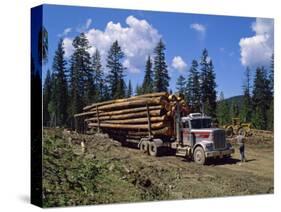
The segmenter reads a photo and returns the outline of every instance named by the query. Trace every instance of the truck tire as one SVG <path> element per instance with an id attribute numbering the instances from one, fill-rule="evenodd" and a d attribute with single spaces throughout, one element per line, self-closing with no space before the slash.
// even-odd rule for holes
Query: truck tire
<path id="1" fill-rule="evenodd" d="M 149 142 L 149 147 L 148 145 L 149 149 L 148 147 L 149 151 L 149 155 L 154 156 L 158 156 L 159 152 L 159 148 L 157 146 L 154 142 Z"/>
<path id="2" fill-rule="evenodd" d="M 196 148 L 193 155 L 194 160 L 197 164 L 204 165 L 206 161 L 205 155 L 204 151 L 202 147 L 199 146 L 197 147 Z"/>
<path id="3" fill-rule="evenodd" d="M 148 151 L 149 146 L 149 142 L 147 141 L 142 141 L 140 145 L 140 151 L 144 153 L 147 153 Z"/>

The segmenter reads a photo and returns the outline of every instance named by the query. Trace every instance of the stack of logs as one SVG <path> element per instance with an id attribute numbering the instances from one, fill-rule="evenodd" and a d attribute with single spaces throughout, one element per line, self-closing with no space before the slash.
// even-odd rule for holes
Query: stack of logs
<path id="1" fill-rule="evenodd" d="M 92 129 L 97 132 L 101 131 L 107 133 L 112 137 L 130 140 L 131 139 L 138 139 L 143 136 L 152 136 L 163 135 L 170 136 L 174 134 L 175 113 L 178 105 L 181 113 L 183 115 L 188 113 L 188 108 L 182 95 L 170 95 L 165 92 L 146 94 L 123 99 L 119 99 L 96 103 L 89 105 L 83 108 L 83 112 L 75 115 L 76 120 L 82 120 L 86 126 L 87 129 Z"/>

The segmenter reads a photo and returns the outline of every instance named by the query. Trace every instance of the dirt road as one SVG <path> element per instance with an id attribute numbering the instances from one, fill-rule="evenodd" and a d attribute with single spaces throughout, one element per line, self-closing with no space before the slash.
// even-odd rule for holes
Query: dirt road
<path id="1" fill-rule="evenodd" d="M 87 158 L 96 161 L 102 171 L 102 177 L 98 177 L 97 190 L 94 202 L 87 202 L 84 204 L 101 203 L 126 202 L 152 200 L 182 199 L 226 196 L 274 193 L 274 186 L 273 177 L 274 173 L 273 160 L 273 141 L 246 143 L 246 155 L 248 162 L 239 165 L 239 155 L 237 147 L 235 153 L 232 158 L 224 161 L 211 161 L 208 165 L 202 166 L 198 165 L 191 161 L 187 161 L 183 158 L 170 155 L 166 155 L 159 157 L 154 157 L 143 154 L 138 149 L 125 147 L 103 135 L 97 135 L 93 136 L 85 136 L 72 141 L 72 149 L 74 153 L 78 155 L 82 154 Z M 85 148 L 82 150 L 78 139 L 85 141 Z"/>

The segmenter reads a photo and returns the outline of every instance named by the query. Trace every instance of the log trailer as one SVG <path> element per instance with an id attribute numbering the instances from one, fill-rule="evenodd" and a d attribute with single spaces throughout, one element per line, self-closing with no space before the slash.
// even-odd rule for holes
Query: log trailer
<path id="1" fill-rule="evenodd" d="M 171 96 L 165 93 L 157 93 L 155 94 L 148 94 L 121 100 L 109 101 L 106 103 L 98 103 L 84 108 L 84 112 L 75 115 L 76 123 L 82 123 L 84 131 L 95 130 L 95 132 L 101 132 L 106 133 L 114 139 L 119 141 L 124 144 L 132 143 L 136 144 L 141 151 L 152 156 L 158 156 L 165 150 L 173 150 L 177 156 L 181 156 L 193 160 L 198 164 L 205 164 L 209 158 L 228 158 L 234 153 L 234 149 L 226 139 L 225 130 L 213 127 L 211 118 L 200 113 L 188 113 L 187 106 L 180 97 Z M 161 95 L 166 97 L 158 100 L 153 101 Z M 81 124 L 76 124 L 77 127 L 81 129 Z M 158 114 L 156 108 L 161 108 Z M 104 110 L 99 111 L 99 107 Z"/>

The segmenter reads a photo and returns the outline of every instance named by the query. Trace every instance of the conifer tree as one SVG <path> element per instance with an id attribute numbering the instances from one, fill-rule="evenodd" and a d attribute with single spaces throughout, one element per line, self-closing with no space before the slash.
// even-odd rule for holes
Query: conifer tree
<path id="1" fill-rule="evenodd" d="M 250 82 L 250 70 L 248 66 L 245 71 L 245 78 L 243 88 L 243 99 L 241 113 L 241 120 L 245 122 L 249 122 L 251 121 L 252 109 L 252 104 L 250 92 L 251 87 Z"/>
<path id="2" fill-rule="evenodd" d="M 52 87 L 51 82 L 51 76 L 49 68 L 48 71 L 47 71 L 43 87 L 43 125 L 45 126 L 49 126 L 50 117 L 48 109 L 48 105 L 51 99 L 51 91 Z"/>
<path id="3" fill-rule="evenodd" d="M 216 117 L 216 108 L 217 104 L 216 97 L 217 94 L 216 89 L 215 75 L 214 68 L 212 60 L 210 60 L 209 65 L 208 73 L 207 77 L 208 76 L 209 90 L 210 91 L 208 99 L 210 101 L 208 101 L 210 106 L 209 113 L 212 117 Z"/>
<path id="4" fill-rule="evenodd" d="M 201 83 L 200 87 L 201 93 L 201 100 L 204 107 L 204 113 L 213 117 L 216 117 L 216 89 L 215 91 L 216 86 L 214 68 L 212 61 L 208 59 L 208 52 L 205 48 L 202 54 L 200 65 L 201 65 L 201 73 L 200 77 Z"/>
<path id="5" fill-rule="evenodd" d="M 101 58 L 98 48 L 93 55 L 93 61 L 92 65 L 94 73 L 94 78 L 95 92 L 95 96 L 94 100 L 97 101 L 102 101 L 104 97 L 104 88 L 105 84 L 104 75 L 102 68 L 101 62 Z"/>
<path id="6" fill-rule="evenodd" d="M 269 86 L 272 94 L 273 96 L 274 90 L 274 54 L 272 54 L 270 67 L 269 72 L 269 77 L 268 75 L 269 82 Z"/>
<path id="7" fill-rule="evenodd" d="M 167 63 L 166 65 L 165 56 L 165 46 L 162 40 L 160 40 L 154 50 L 154 55 L 155 53 L 154 60 L 154 91 L 156 92 L 160 92 L 164 91 L 168 92 L 169 82 L 170 78 L 168 74 Z"/>
<path id="8" fill-rule="evenodd" d="M 143 93 L 142 86 L 139 86 L 137 83 L 135 90 L 136 95 L 142 95 Z"/>
<path id="9" fill-rule="evenodd" d="M 153 77 L 152 68 L 152 64 L 150 56 L 149 56 L 146 62 L 145 70 L 145 74 L 144 79 L 142 86 L 143 92 L 144 94 L 148 93 L 152 93 L 153 91 Z"/>
<path id="10" fill-rule="evenodd" d="M 229 105 L 227 101 L 225 101 L 223 92 L 221 92 L 220 95 L 220 97 L 217 109 L 217 117 L 220 125 L 224 125 L 228 123 L 230 123 L 230 110 Z"/>
<path id="11" fill-rule="evenodd" d="M 232 101 L 230 107 L 230 111 L 231 117 L 238 118 L 240 113 L 240 110 L 237 102 L 236 101 Z"/>
<path id="12" fill-rule="evenodd" d="M 200 112 L 200 101 L 201 97 L 199 77 L 198 66 L 198 64 L 196 60 L 193 60 L 189 72 L 189 74 L 186 86 L 186 95 L 185 95 L 187 103 L 189 104 L 194 112 Z"/>
<path id="13" fill-rule="evenodd" d="M 88 50 L 90 48 L 89 43 L 84 33 L 82 33 L 74 39 L 72 44 L 74 48 L 74 52 L 71 58 L 70 77 L 70 93 L 71 97 L 70 110 L 70 115 L 72 118 L 74 114 L 80 112 L 84 106 L 93 102 L 94 94 L 93 74 L 93 70 L 91 66 L 91 59 Z"/>
<path id="14" fill-rule="evenodd" d="M 185 87 L 186 83 L 185 78 L 181 75 L 180 75 L 177 80 L 176 85 L 177 91 L 182 94 L 185 94 L 186 86 Z"/>
<path id="15" fill-rule="evenodd" d="M 270 105 L 271 91 L 270 93 L 269 81 L 267 78 L 267 74 L 265 68 L 263 67 L 258 67 L 256 70 L 253 87 L 253 98 L 252 96 L 254 110 L 253 121 L 254 125 L 259 129 L 267 129 L 267 110 L 269 109 Z"/>
<path id="16" fill-rule="evenodd" d="M 269 84 L 271 95 L 270 105 L 268 110 L 267 113 L 267 119 L 268 117 L 267 123 L 267 127 L 269 130 L 273 130 L 274 126 L 273 127 L 274 123 L 273 124 L 274 120 L 274 54 L 272 54 L 270 67 L 269 74 Z"/>
<path id="17" fill-rule="evenodd" d="M 48 40 L 48 33 L 47 29 L 43 26 L 42 26 L 39 32 L 38 39 L 38 50 L 39 62 L 41 66 L 47 62 L 48 60 L 48 45 L 49 47 Z"/>
<path id="18" fill-rule="evenodd" d="M 53 64 L 52 68 L 53 68 L 54 81 L 53 90 L 54 88 L 53 97 L 53 101 L 55 104 L 55 109 L 56 123 L 58 126 L 62 126 L 66 124 L 67 116 L 68 93 L 68 89 L 66 71 L 66 62 L 64 58 L 65 50 L 64 52 L 63 44 L 63 40 L 61 39 L 58 44 L 58 46 L 53 60 Z"/>
<path id="19" fill-rule="evenodd" d="M 103 81 L 104 83 L 103 88 L 103 92 L 102 101 L 105 101 L 110 100 L 110 94 L 108 86 L 105 80 Z"/>
<path id="20" fill-rule="evenodd" d="M 126 86 L 124 80 L 124 72 L 125 68 L 123 66 L 121 61 L 124 57 L 124 53 L 122 51 L 120 46 L 119 45 L 117 39 L 112 45 L 108 53 L 107 60 L 107 65 L 106 65 L 109 71 L 108 80 L 110 95 L 111 99 L 121 98 L 125 97 L 125 92 Z"/>
<path id="21" fill-rule="evenodd" d="M 128 85 L 127 93 L 126 97 L 128 98 L 132 96 L 133 90 L 132 89 L 131 80 L 129 80 Z"/>
<path id="22" fill-rule="evenodd" d="M 50 80 L 51 92 L 50 101 L 48 103 L 48 112 L 50 117 L 49 124 L 50 127 L 54 127 L 58 126 L 57 123 L 57 114 L 58 116 L 57 108 L 58 102 L 57 93 L 59 92 L 57 87 L 57 83 L 56 76 L 53 71 L 51 74 L 51 82 Z"/>

